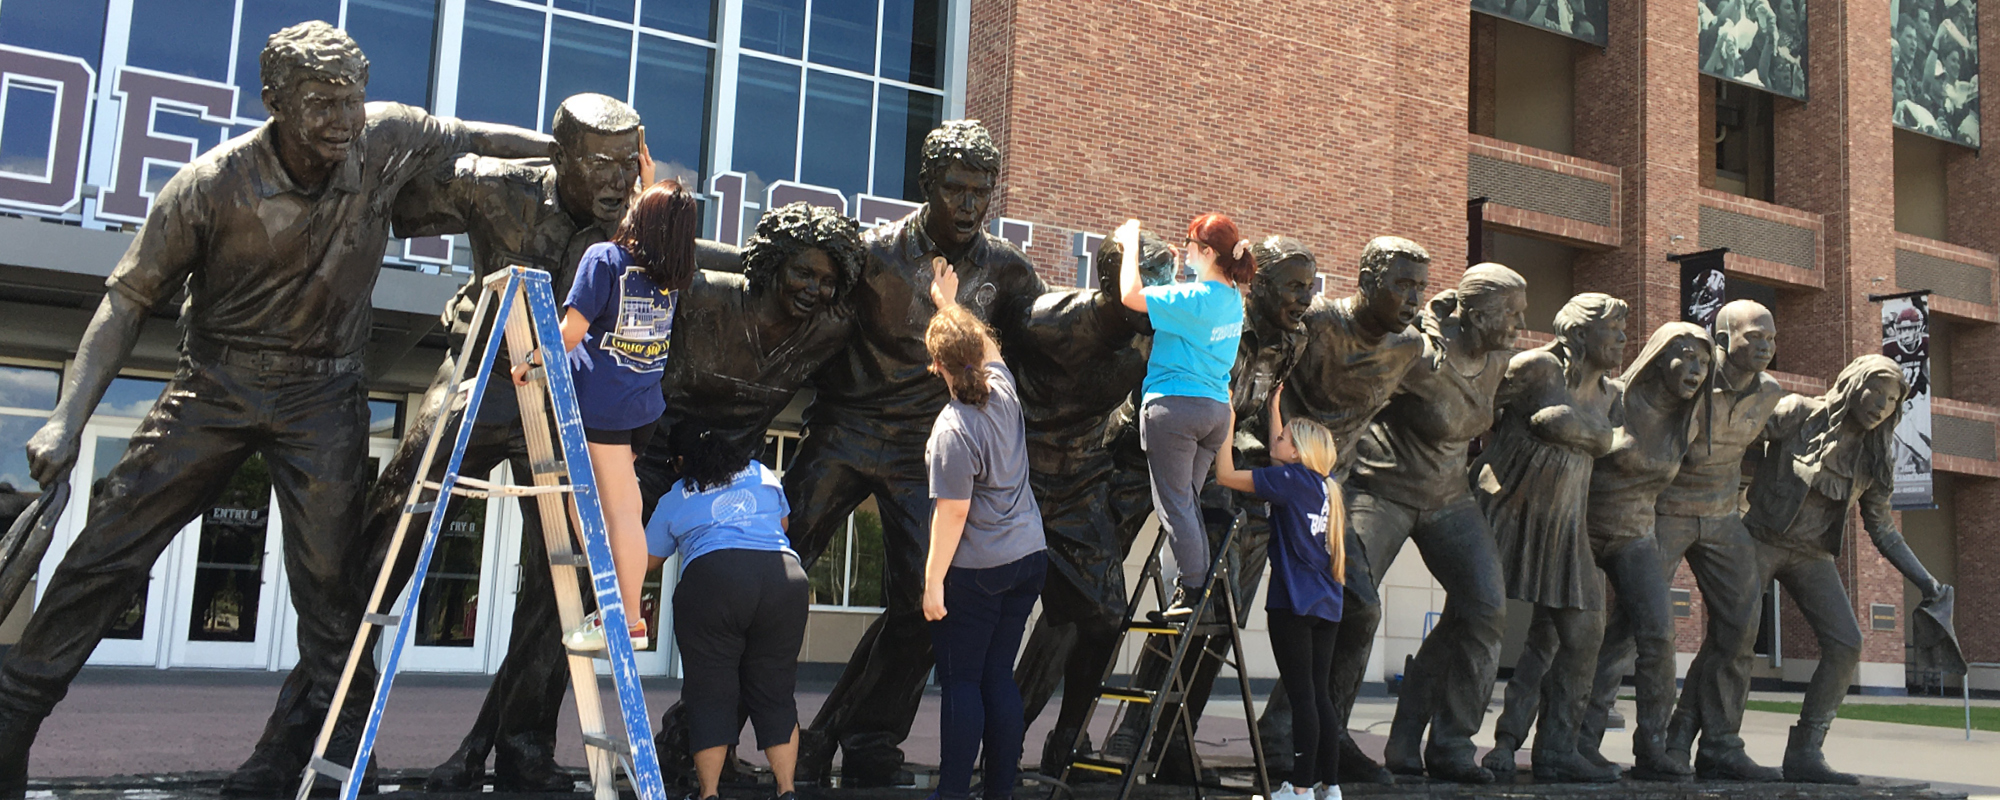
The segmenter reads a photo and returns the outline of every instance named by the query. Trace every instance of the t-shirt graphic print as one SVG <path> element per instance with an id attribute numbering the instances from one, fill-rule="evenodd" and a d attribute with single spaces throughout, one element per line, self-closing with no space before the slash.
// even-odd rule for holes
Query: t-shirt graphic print
<path id="1" fill-rule="evenodd" d="M 641 267 L 631 266 L 626 268 L 619 281 L 620 293 L 616 325 L 601 338 L 599 345 L 617 365 L 641 373 L 661 371 L 669 353 L 677 293 L 659 291 Z"/>

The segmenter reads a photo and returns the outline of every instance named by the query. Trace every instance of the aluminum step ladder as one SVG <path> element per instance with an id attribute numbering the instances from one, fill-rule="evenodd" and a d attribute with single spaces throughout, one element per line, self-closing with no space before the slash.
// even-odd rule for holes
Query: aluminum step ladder
<path id="1" fill-rule="evenodd" d="M 400 661 L 410 640 L 418 604 L 445 517 L 446 497 L 533 497 L 539 506 L 561 624 L 569 631 L 585 619 L 577 567 L 587 568 L 606 635 L 607 650 L 596 652 L 569 651 L 568 660 L 595 800 L 619 800 L 615 768 L 621 764 L 638 800 L 667 800 L 631 641 L 624 634 L 627 624 L 572 379 L 567 369 L 532 369 L 527 385 L 515 387 L 532 474 L 531 485 L 500 485 L 458 474 L 501 343 L 500 335 L 489 336 L 475 375 L 465 376 L 472 336 L 452 373 L 454 390 L 426 446 L 367 608 L 301 783 L 296 800 L 307 800 L 319 774 L 340 780 L 343 800 L 357 798 Z M 486 276 L 470 330 L 482 331 L 489 311 L 496 315 L 492 330 L 503 333 L 512 362 L 521 363 L 538 348 L 552 364 L 564 353 L 550 274 L 517 265 Z M 395 628 L 352 765 L 336 764 L 325 757 L 358 665 L 370 656 L 368 644 L 377 629 Z M 426 517 L 424 536 L 400 617 L 380 614 L 396 559 L 414 519 Z M 607 657 L 626 734 L 622 742 L 607 733 L 595 662 Z M 426 480 L 448 430 L 455 436 L 441 481 Z M 583 541 L 584 553 L 574 551 L 574 540 Z"/>
<path id="2" fill-rule="evenodd" d="M 1166 668 L 1156 683 L 1144 683 L 1139 670 L 1122 684 L 1115 680 L 1119 659 L 1113 655 L 1096 690 L 1097 698 L 1068 747 L 1069 761 L 1051 788 L 1051 800 L 1071 792 L 1069 783 L 1079 770 L 1119 777 L 1117 800 L 1128 800 L 1140 779 L 1153 780 L 1176 740 L 1184 744 L 1197 800 L 1207 788 L 1241 795 L 1247 787 L 1200 781 L 1201 769 L 1194 747 L 1195 728 L 1186 703 L 1200 658 L 1215 652 L 1210 639 L 1224 636 L 1226 646 L 1219 656 L 1237 675 L 1254 761 L 1254 794 L 1270 797 L 1267 763 L 1256 723 L 1257 717 L 1246 668 L 1235 577 L 1240 567 L 1233 546 L 1245 519 L 1241 511 L 1203 510 L 1204 525 L 1222 527 L 1223 532 L 1211 563 L 1206 590 L 1198 600 L 1193 614 L 1173 621 L 1159 614 L 1169 605 L 1170 592 L 1162 571 L 1161 551 L 1169 537 L 1163 525 L 1128 603 L 1128 612 L 1120 634 L 1122 643 L 1135 635 L 1143 636 L 1142 652 L 1151 651 L 1167 657 Z M 1118 731 L 1121 722 L 1137 714 L 1139 735 L 1129 755 L 1079 752 L 1089 735 L 1091 719 L 1104 704 L 1116 704 L 1110 731 Z M 1141 600 L 1152 593 L 1157 609 L 1140 619 Z"/>

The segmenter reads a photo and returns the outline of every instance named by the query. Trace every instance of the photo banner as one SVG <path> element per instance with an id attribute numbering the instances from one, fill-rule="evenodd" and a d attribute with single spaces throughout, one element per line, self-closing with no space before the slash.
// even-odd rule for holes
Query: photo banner
<path id="1" fill-rule="evenodd" d="M 1472 10 L 1546 30 L 1603 47 L 1609 45 L 1606 30 L 1609 0 L 1471 0 Z"/>
<path id="2" fill-rule="evenodd" d="M 1893 122 L 1898 127 L 1975 148 L 1980 145 L 1979 56 L 1976 0 L 1890 0 L 1891 25 Z"/>
<path id="3" fill-rule="evenodd" d="M 1883 335 L 1882 354 L 1900 364 L 1909 388 L 1894 436 L 1895 487 L 1892 503 L 1897 510 L 1934 508 L 1931 390 L 1928 356 L 1928 309 L 1924 292 L 1880 298 Z"/>
<path id="4" fill-rule="evenodd" d="M 1704 74 L 1800 100 L 1807 98 L 1807 0 L 1695 0 L 1699 23 L 1699 67 Z"/>
<path id="5" fill-rule="evenodd" d="M 1680 264 L 1681 306 L 1681 320 L 1701 326 L 1712 334 L 1716 317 L 1722 306 L 1727 302 L 1726 295 L 1727 280 L 1724 268 L 1724 259 L 1727 249 L 1720 248 L 1669 258 Z"/>

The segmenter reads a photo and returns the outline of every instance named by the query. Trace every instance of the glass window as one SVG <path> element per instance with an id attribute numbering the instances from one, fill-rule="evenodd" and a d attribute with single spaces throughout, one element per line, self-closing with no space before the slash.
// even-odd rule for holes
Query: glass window
<path id="1" fill-rule="evenodd" d="M 471 0 L 466 7 L 462 41 L 457 116 L 465 119 L 495 122 L 539 129 L 537 94 L 541 82 L 542 40 L 545 13 L 511 7 L 487 0 Z"/>
<path id="2" fill-rule="evenodd" d="M 140 378 L 122 378 L 114 378 L 93 413 L 97 415 L 138 418 L 145 416 L 161 395 L 166 385 L 166 381 Z"/>
<path id="3" fill-rule="evenodd" d="M 348 0 L 345 27 L 371 61 L 368 100 L 391 101 L 429 108 L 432 100 L 432 81 L 437 24 L 437 0 Z"/>
<path id="4" fill-rule="evenodd" d="M 839 189 L 844 195 L 851 196 L 867 189 L 872 90 L 870 81 L 814 70 L 807 74 L 805 118 L 800 165 L 800 180 L 805 183 Z"/>
<path id="5" fill-rule="evenodd" d="M 225 83 L 230 77 L 229 55 L 235 9 L 235 0 L 133 0 L 131 32 L 127 58 L 128 65 Z M 255 91 L 250 91 L 252 105 L 259 105 Z"/>
<path id="6" fill-rule="evenodd" d="M 45 418 L 40 416 L 0 415 L 0 486 L 9 486 L 18 492 L 39 493 L 38 484 L 32 479 L 27 461 L 25 449 L 27 442 L 45 423 Z"/>
<path id="7" fill-rule="evenodd" d="M 794 178 L 799 100 L 799 68 L 761 59 L 746 57 L 740 60 L 732 162 L 734 169 L 754 176 L 766 184 Z"/>
<path id="8" fill-rule="evenodd" d="M 369 437 L 394 439 L 399 437 L 402 426 L 401 418 L 403 403 L 397 401 L 370 399 L 368 405 L 370 414 Z"/>
<path id="9" fill-rule="evenodd" d="M 554 0 L 554 7 L 561 9 L 578 12 L 620 22 L 631 23 L 634 16 L 634 0 Z"/>
<path id="10" fill-rule="evenodd" d="M 578 93 L 595 92 L 618 98 L 627 98 L 630 77 L 632 36 L 629 29 L 619 29 L 562 16 L 557 16 L 552 20 L 543 118 L 550 117 L 563 100 Z"/>
<path id="11" fill-rule="evenodd" d="M 106 22 L 107 0 L 7 0 L 0 8 L 0 42 L 30 48 L 80 57 L 96 69 L 101 59 L 102 40 Z"/>
<path id="12" fill-rule="evenodd" d="M 710 105 L 712 49 L 697 45 L 643 34 L 639 37 L 637 69 L 632 104 L 646 122 L 647 145 L 660 177 L 693 177 L 693 186 L 701 186 L 708 147 L 707 137 Z"/>
<path id="13" fill-rule="evenodd" d="M 877 0 L 813 0 L 809 61 L 873 75 L 875 71 L 875 53 L 877 26 Z"/>
<path id="14" fill-rule="evenodd" d="M 0 171 L 36 179 L 46 175 L 49 167 L 58 92 L 51 86 L 14 80 L 6 80 L 0 107 Z"/>
<path id="15" fill-rule="evenodd" d="M 941 89 L 944 70 L 943 61 L 946 17 L 943 0 L 883 0 L 883 8 L 880 77 Z"/>
<path id="16" fill-rule="evenodd" d="M 306 21 L 323 20 L 332 23 L 339 21 L 339 0 L 255 0 L 242 4 L 235 70 L 235 85 L 239 87 L 237 113 L 239 117 L 258 119 L 266 116 L 261 97 L 260 54 L 269 37 L 283 28 Z"/>
<path id="17" fill-rule="evenodd" d="M 659 30 L 710 40 L 714 39 L 715 3 L 711 0 L 643 0 L 639 13 L 639 20 L 642 25 Z"/>
<path id="18" fill-rule="evenodd" d="M 61 375 L 57 370 L 12 366 L 0 366 L 0 406 L 47 411 L 54 409 L 58 396 Z"/>
<path id="19" fill-rule="evenodd" d="M 805 8 L 805 0 L 744 0 L 740 41 L 743 47 L 796 59 L 802 55 Z"/>
<path id="20" fill-rule="evenodd" d="M 913 91 L 889 85 L 881 85 L 876 121 L 875 162 L 872 193 L 880 196 L 914 200 L 921 200 L 917 168 L 922 143 L 927 134 L 942 122 L 944 97 L 937 95 Z"/>

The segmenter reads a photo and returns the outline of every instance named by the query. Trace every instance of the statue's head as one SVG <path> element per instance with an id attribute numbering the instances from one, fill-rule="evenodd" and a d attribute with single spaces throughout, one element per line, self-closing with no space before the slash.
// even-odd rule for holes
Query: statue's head
<path id="1" fill-rule="evenodd" d="M 1626 326 L 1630 308 L 1624 301 L 1603 293 L 1590 292 L 1576 295 L 1558 311 L 1554 321 L 1557 341 L 1567 353 L 1572 386 L 1584 366 L 1604 371 L 1614 370 L 1620 365 L 1627 339 Z"/>
<path id="2" fill-rule="evenodd" d="M 866 257 L 857 223 L 831 207 L 811 206 L 801 200 L 769 211 L 759 220 L 755 233 L 742 247 L 743 268 L 752 296 L 765 297 L 775 294 L 782 308 L 794 318 L 803 320 L 843 299 L 858 280 Z"/>
<path id="3" fill-rule="evenodd" d="M 1123 315 L 1134 328 L 1143 332 L 1151 333 L 1150 319 L 1146 314 L 1125 309 L 1115 301 L 1119 294 L 1120 271 L 1122 267 L 1123 249 L 1114 236 L 1107 236 L 1099 246 L 1093 260 L 1098 290 L 1124 311 Z M 1141 230 L 1140 237 L 1138 267 L 1141 281 L 1144 286 L 1161 286 L 1173 283 L 1176 265 L 1173 250 L 1164 238 L 1149 230 Z"/>
<path id="4" fill-rule="evenodd" d="M 1314 298 L 1314 283 L 1317 276 L 1316 257 L 1306 245 L 1291 237 L 1271 235 L 1249 248 L 1255 263 L 1255 276 L 1252 281 L 1249 301 L 1250 313 L 1267 324 L 1282 330 L 1298 329 Z"/>
<path id="5" fill-rule="evenodd" d="M 1877 354 L 1867 354 L 1857 358 L 1846 366 L 1836 378 L 1832 387 L 1824 397 L 1832 414 L 1835 427 L 1844 424 L 1863 432 L 1876 431 L 1900 416 L 1901 404 L 1909 389 L 1903 368 L 1890 358 Z"/>
<path id="6" fill-rule="evenodd" d="M 986 218 L 1000 166 L 1000 153 L 987 131 L 977 120 L 952 120 L 931 131 L 924 141 L 920 155 L 919 185 L 929 206 L 925 230 L 937 245 L 947 250 L 961 248 L 975 241 Z"/>
<path id="7" fill-rule="evenodd" d="M 1362 252 L 1358 276 L 1360 304 L 1358 313 L 1372 321 L 1378 328 L 1390 331 L 1400 330 L 1417 320 L 1422 306 L 1422 297 L 1428 286 L 1429 253 L 1415 242 L 1396 236 L 1381 236 L 1368 242 Z"/>
<path id="8" fill-rule="evenodd" d="M 1475 265 L 1465 272 L 1453 293 L 1461 330 L 1475 336 L 1475 350 L 1482 353 L 1512 348 L 1524 323 L 1527 301 L 1525 280 L 1519 273 L 1501 264 L 1488 262 Z"/>
<path id="9" fill-rule="evenodd" d="M 1716 315 L 1715 326 L 1717 343 L 1727 364 L 1738 373 L 1747 375 L 1765 371 L 1774 357 L 1777 334 L 1773 315 L 1766 307 L 1752 300 L 1740 299 L 1725 304 Z"/>
<path id="10" fill-rule="evenodd" d="M 270 114 L 274 132 L 292 152 L 305 154 L 323 166 L 343 162 L 366 124 L 365 97 L 369 63 L 354 40 L 344 31 L 322 21 L 308 21 L 272 33 L 259 57 L 263 103 Z"/>
<path id="11" fill-rule="evenodd" d="M 1696 399 L 1702 395 L 1707 387 L 1713 363 L 1715 345 L 1707 332 L 1699 326 L 1680 321 L 1667 323 L 1656 330 L 1639 356 L 1623 375 L 1628 387 L 1639 381 L 1655 381 L 1672 396 L 1684 401 Z"/>
<path id="12" fill-rule="evenodd" d="M 623 217 L 640 174 L 641 119 L 637 112 L 627 103 L 602 94 L 586 93 L 567 97 L 554 112 L 551 127 L 550 159 L 556 171 L 558 193 L 562 208 L 580 221 L 588 219 L 607 229 L 614 228 Z"/>

